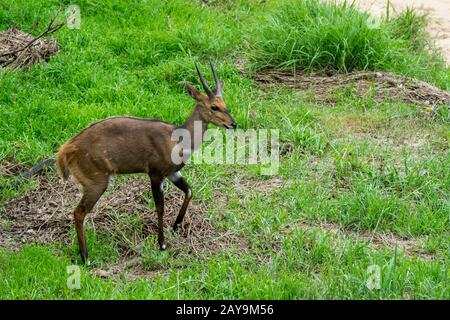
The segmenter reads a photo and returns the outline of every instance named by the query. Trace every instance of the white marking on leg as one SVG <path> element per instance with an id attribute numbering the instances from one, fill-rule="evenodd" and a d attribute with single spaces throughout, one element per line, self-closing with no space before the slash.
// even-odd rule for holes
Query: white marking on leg
<path id="1" fill-rule="evenodd" d="M 178 171 L 174 173 L 168 177 L 169 180 L 173 182 L 175 182 L 182 178 L 182 176 L 180 172 Z"/>

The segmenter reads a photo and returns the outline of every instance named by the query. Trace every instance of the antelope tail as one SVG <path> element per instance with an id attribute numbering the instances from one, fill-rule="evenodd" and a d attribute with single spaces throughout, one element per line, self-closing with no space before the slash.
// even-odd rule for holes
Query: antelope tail
<path id="1" fill-rule="evenodd" d="M 76 150 L 73 146 L 69 144 L 66 144 L 62 146 L 57 155 L 57 161 L 56 161 L 61 177 L 65 180 L 67 180 L 70 174 L 70 171 L 68 165 L 68 157 Z"/>

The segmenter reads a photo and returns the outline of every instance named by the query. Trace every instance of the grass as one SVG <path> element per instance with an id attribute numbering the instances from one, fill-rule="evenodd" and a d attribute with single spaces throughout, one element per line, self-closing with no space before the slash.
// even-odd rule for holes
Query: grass
<path id="1" fill-rule="evenodd" d="M 198 299 L 202 298 L 261 299 L 449 299 L 448 256 L 449 195 L 448 108 L 440 107 L 433 118 L 418 107 L 395 102 L 382 103 L 343 92 L 334 107 L 314 103 L 308 97 L 286 89 L 260 90 L 248 76 L 240 74 L 236 63 L 244 56 L 250 60 L 251 68 L 279 67 L 311 70 L 331 67 L 341 72 L 364 68 L 391 71 L 420 78 L 449 89 L 449 70 L 435 53 L 427 52 L 428 43 L 423 31 L 425 18 L 410 10 L 381 24 L 380 29 L 368 29 L 366 15 L 350 5 L 322 4 L 316 1 L 215 1 L 206 6 L 199 1 L 131 1 L 114 0 L 97 4 L 91 1 L 76 1 L 81 8 L 82 24 L 79 30 L 62 29 L 56 34 L 64 49 L 46 64 L 35 65 L 29 72 L 0 72 L 0 167 L 9 160 L 30 165 L 54 155 L 60 145 L 90 123 L 112 115 L 132 115 L 183 123 L 194 103 L 182 89 L 185 80 L 198 84 L 192 62 L 204 65 L 211 58 L 225 83 L 224 97 L 231 112 L 242 129 L 278 128 L 283 153 L 276 177 L 261 177 L 257 166 L 188 165 L 182 172 L 193 188 L 194 200 L 206 203 L 208 216 L 215 228 L 232 232 L 245 240 L 246 246 L 234 245 L 225 250 L 194 255 L 158 251 L 155 234 L 148 236 L 139 253 L 146 278 L 129 279 L 125 274 L 103 279 L 94 273 L 93 268 L 107 268 L 121 261 L 119 238 L 88 228 L 88 240 L 92 261 L 91 269 L 80 264 L 74 230 L 71 234 L 71 244 L 29 244 L 20 250 L 0 249 L 0 299 Z M 59 6 L 59 1 L 8 1 L 0 3 L 0 31 L 14 23 L 22 30 L 31 30 L 36 20 L 41 20 L 41 29 Z M 23 184 L 17 189 L 6 188 L 4 179 L 0 184 L 0 203 L 25 194 L 36 187 L 36 179 Z M 68 289 L 67 265 L 80 265 L 81 286 L 79 290 Z M 120 222 L 117 229 L 143 229 L 143 222 L 137 213 Z M 379 267 L 381 278 L 379 290 L 366 287 L 371 265 Z M 393 237 L 398 245 L 368 241 L 364 234 Z M 414 251 L 402 250 L 400 243 L 406 240 L 414 244 Z M 244 177 L 253 177 L 248 188 L 235 180 Z M 270 187 L 271 179 L 280 179 L 282 187 Z M 256 181 L 266 186 L 263 191 L 251 185 Z M 335 232 L 326 225 L 334 225 L 340 232 Z M 170 235 L 171 242 L 179 235 Z M 205 72 L 210 82 L 213 76 Z"/>
<path id="2" fill-rule="evenodd" d="M 430 50 L 430 42 L 424 30 L 427 24 L 427 17 L 409 9 L 390 19 L 382 18 L 373 20 L 369 14 L 358 10 L 355 4 L 345 1 L 338 3 L 333 1 L 323 2 L 316 0 L 304 0 L 300 1 L 279 2 L 269 14 L 263 17 L 257 28 L 247 37 L 251 50 L 249 54 L 253 62 L 253 68 L 259 69 L 270 68 L 281 68 L 308 71 L 330 69 L 346 72 L 354 70 L 382 70 L 391 71 L 422 79 L 448 89 L 448 70 L 445 66 L 445 61 L 434 50 Z"/>

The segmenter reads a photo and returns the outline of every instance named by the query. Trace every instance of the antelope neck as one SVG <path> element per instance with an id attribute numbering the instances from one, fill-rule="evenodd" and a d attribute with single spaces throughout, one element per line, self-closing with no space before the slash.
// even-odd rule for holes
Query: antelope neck
<path id="1" fill-rule="evenodd" d="M 205 121 L 202 117 L 198 106 L 196 106 L 191 113 L 183 127 L 188 130 L 190 134 L 192 147 L 194 148 L 194 140 L 198 135 L 199 137 L 199 132 L 195 133 L 195 124 L 197 121 L 197 131 L 198 129 L 198 122 L 202 123 L 201 124 L 201 138 L 203 142 L 203 139 L 204 134 L 206 131 L 208 126 L 208 122 Z"/>

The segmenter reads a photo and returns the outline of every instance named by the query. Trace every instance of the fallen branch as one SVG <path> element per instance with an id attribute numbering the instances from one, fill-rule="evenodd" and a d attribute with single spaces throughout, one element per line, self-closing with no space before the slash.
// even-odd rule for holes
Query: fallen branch
<path id="1" fill-rule="evenodd" d="M 36 44 L 39 40 L 61 29 L 67 23 L 67 19 L 59 23 L 54 23 L 61 13 L 61 9 L 60 7 L 54 16 L 43 31 L 38 36 L 34 37 L 26 33 L 18 31 L 14 28 L 12 28 L 0 35 L 1 40 L 0 47 L 13 47 L 18 44 L 20 46 L 0 54 L 0 66 L 5 67 L 15 64 L 19 67 L 23 67 L 31 64 L 36 61 L 45 60 L 48 55 L 58 50 L 50 50 L 51 41 L 41 42 L 43 54 L 33 52 L 29 52 L 29 48 Z M 26 51 L 32 57 L 33 55 L 37 56 L 37 59 L 33 59 L 29 57 L 22 57 Z M 20 62 L 18 61 L 22 58 L 25 58 Z M 22 42 L 26 42 L 23 45 Z"/>

